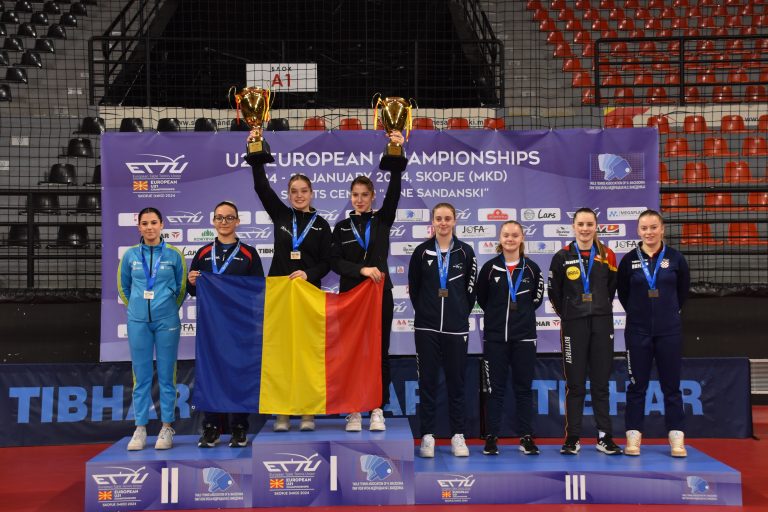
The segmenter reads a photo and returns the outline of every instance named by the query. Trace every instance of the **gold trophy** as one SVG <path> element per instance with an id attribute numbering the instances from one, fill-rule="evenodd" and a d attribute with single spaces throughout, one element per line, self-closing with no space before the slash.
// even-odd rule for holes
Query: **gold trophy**
<path id="1" fill-rule="evenodd" d="M 381 110 L 381 121 L 384 128 L 388 135 L 395 131 L 402 131 L 407 128 L 409 133 L 412 125 L 412 117 L 411 113 L 413 106 L 413 100 L 406 100 L 400 97 L 387 97 L 382 99 L 378 93 L 374 97 L 374 102 L 373 106 L 375 114 L 374 119 L 375 127 L 378 123 L 379 109 Z M 402 145 L 391 141 L 387 145 L 381 159 L 380 165 L 380 169 L 396 172 L 401 172 L 405 169 L 407 162 L 405 151 Z"/>
<path id="2" fill-rule="evenodd" d="M 242 112 L 244 121 L 252 128 L 261 128 L 264 123 L 269 120 L 270 102 L 272 98 L 270 91 L 266 89 L 252 87 L 248 87 L 241 90 L 235 94 L 236 105 L 239 121 L 239 112 Z M 274 161 L 268 144 L 261 135 L 252 135 L 248 137 L 246 146 L 247 148 L 246 161 L 252 165 L 263 165 Z"/>

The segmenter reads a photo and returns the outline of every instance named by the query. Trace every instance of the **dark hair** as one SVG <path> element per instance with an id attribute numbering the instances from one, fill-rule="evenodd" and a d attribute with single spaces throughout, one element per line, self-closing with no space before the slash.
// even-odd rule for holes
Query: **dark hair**
<path id="1" fill-rule="evenodd" d="M 287 185 L 289 190 L 291 188 L 290 187 L 293 182 L 298 180 L 302 180 L 306 182 L 309 187 L 310 191 L 312 191 L 313 190 L 311 181 L 307 176 L 303 174 L 298 173 L 291 176 Z"/>
<path id="2" fill-rule="evenodd" d="M 160 221 L 161 223 L 163 220 L 162 215 L 160 211 L 157 209 L 153 207 L 146 207 L 139 212 L 138 217 L 138 222 L 140 222 L 143 215 L 147 214 L 152 213 L 156 214 Z"/>
<path id="3" fill-rule="evenodd" d="M 228 200 L 224 200 L 217 204 L 213 210 L 214 214 L 217 209 L 222 206 L 228 206 L 234 209 L 236 213 L 236 216 L 239 217 L 239 212 L 238 208 L 234 202 Z"/>
<path id="4" fill-rule="evenodd" d="M 455 219 L 456 215 L 456 212 L 455 207 L 451 204 L 446 202 L 442 202 L 437 204 L 432 208 L 431 213 L 431 218 L 434 219 L 434 215 L 436 210 L 439 208 L 447 208 L 451 210 Z"/>
<path id="5" fill-rule="evenodd" d="M 638 216 L 638 221 L 642 218 L 648 216 L 653 216 L 658 217 L 658 218 L 663 226 L 665 222 L 663 217 L 658 211 L 650 209 L 648 209 L 644 211 Z"/>
<path id="6" fill-rule="evenodd" d="M 504 222 L 501 226 L 500 232 L 506 225 L 516 225 L 520 229 L 524 239 L 525 235 L 525 231 L 521 223 L 513 220 L 508 221 Z M 519 254 L 520 258 L 525 258 L 524 249 L 524 242 L 521 242 L 519 250 Z M 496 252 L 500 254 L 504 251 L 500 242 L 496 248 Z"/>
<path id="7" fill-rule="evenodd" d="M 580 213 L 588 213 L 592 215 L 595 219 L 596 226 L 598 224 L 597 219 L 597 215 L 595 211 L 588 207 L 581 207 L 574 212 L 573 219 L 573 225 L 576 221 L 576 216 Z M 603 244 L 599 241 L 598 237 L 598 233 L 596 230 L 594 237 L 593 242 L 596 242 L 598 247 L 598 251 L 602 259 L 605 257 L 605 248 Z"/>
<path id="8" fill-rule="evenodd" d="M 366 176 L 362 175 L 358 175 L 360 176 L 355 177 L 351 183 L 350 188 L 350 192 L 356 184 L 364 185 L 372 194 L 375 194 L 373 182 Z"/>

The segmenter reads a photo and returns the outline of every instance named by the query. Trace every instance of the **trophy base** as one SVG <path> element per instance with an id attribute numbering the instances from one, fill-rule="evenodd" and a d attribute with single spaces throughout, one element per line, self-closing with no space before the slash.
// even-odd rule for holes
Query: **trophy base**
<path id="1" fill-rule="evenodd" d="M 264 164 L 275 162 L 274 158 L 271 154 L 269 145 L 264 139 L 257 141 L 252 141 L 247 143 L 247 151 L 245 159 L 251 166 L 266 165 Z"/>
<path id="2" fill-rule="evenodd" d="M 379 168 L 383 170 L 387 170 L 391 172 L 403 172 L 407 165 L 407 158 L 403 155 L 398 156 L 386 154 L 384 154 L 381 159 L 380 163 Z"/>

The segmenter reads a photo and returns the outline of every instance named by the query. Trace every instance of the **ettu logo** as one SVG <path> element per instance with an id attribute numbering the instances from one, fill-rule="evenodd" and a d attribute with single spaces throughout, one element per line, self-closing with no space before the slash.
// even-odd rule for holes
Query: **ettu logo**
<path id="1" fill-rule="evenodd" d="M 379 481 L 387 479 L 393 472 L 393 469 L 390 461 L 381 457 L 373 455 L 362 455 L 360 458 L 361 471 L 368 473 L 366 477 L 368 481 Z"/>
<path id="2" fill-rule="evenodd" d="M 604 174 L 604 179 L 608 181 L 615 180 L 621 180 L 630 174 L 632 170 L 626 159 L 614 154 L 598 154 L 598 162 L 599 168 Z"/>

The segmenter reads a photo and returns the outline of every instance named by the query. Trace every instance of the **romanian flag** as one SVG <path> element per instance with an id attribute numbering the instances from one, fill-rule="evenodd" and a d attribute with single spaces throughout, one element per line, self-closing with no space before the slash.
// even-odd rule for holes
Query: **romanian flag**
<path id="1" fill-rule="evenodd" d="M 337 294 L 323 292 L 304 280 L 275 277 L 232 276 L 203 273 L 197 280 L 197 325 L 195 383 L 192 402 L 198 409 L 211 412 L 259 412 L 265 414 L 332 414 L 370 410 L 381 405 L 381 317 L 383 281 L 375 285 L 370 279 L 348 292 Z"/>

